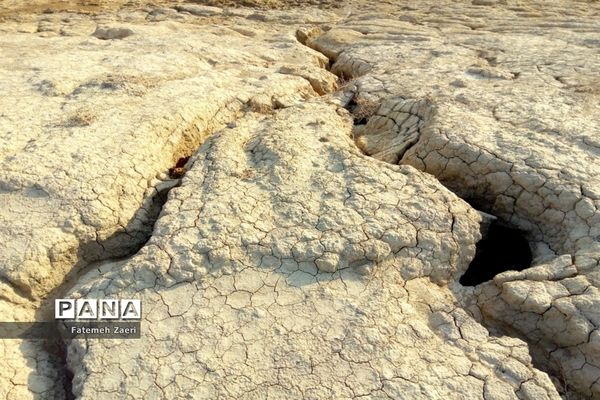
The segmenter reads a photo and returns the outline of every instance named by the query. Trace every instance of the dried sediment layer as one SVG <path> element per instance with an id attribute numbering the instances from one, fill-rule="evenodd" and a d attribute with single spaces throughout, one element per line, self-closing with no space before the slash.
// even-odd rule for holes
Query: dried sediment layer
<path id="1" fill-rule="evenodd" d="M 323 61 L 290 38 L 281 38 L 278 48 L 258 36 L 251 40 L 226 28 L 206 28 L 200 33 L 182 24 L 177 35 L 167 23 L 153 26 L 134 26 L 136 34 L 123 40 L 104 42 L 89 36 L 43 38 L 17 33 L 3 35 L 6 50 L 15 56 L 4 60 L 3 91 L 21 95 L 3 98 L 4 108 L 15 111 L 2 119 L 2 164 L 0 180 L 4 207 L 1 211 L 2 228 L 0 235 L 14 240 L 1 240 L 2 277 L 37 299 L 59 284 L 68 268 L 77 261 L 77 248 L 83 243 L 89 243 L 85 256 L 88 260 L 120 252 L 118 246 L 127 247 L 141 239 L 134 236 L 144 228 L 143 199 L 153 192 L 157 176 L 168 169 L 182 155 L 189 155 L 212 130 L 234 120 L 247 107 L 267 110 L 315 95 L 310 83 L 298 75 L 278 73 L 278 69 L 290 65 L 326 83 L 328 76 L 321 66 Z M 228 52 L 215 46 L 224 33 L 229 35 Z M 38 56 L 41 50 L 50 47 L 64 58 Z M 236 70 L 243 62 L 245 70 Z"/>
<path id="2" fill-rule="evenodd" d="M 226 27 L 195 25 L 197 18 L 171 9 L 173 20 L 148 24 L 145 19 L 156 10 L 147 10 L 143 15 L 127 14 L 127 22 L 105 16 L 95 19 L 73 14 L 51 14 L 2 25 L 1 92 L 9 94 L 0 100 L 0 274 L 0 313 L 4 321 L 27 321 L 51 318 L 52 297 L 61 294 L 77 277 L 76 272 L 95 260 L 119 257 L 135 252 L 147 239 L 167 190 L 178 182 L 165 175 L 181 156 L 190 155 L 210 133 L 243 116 L 249 110 L 268 112 L 334 89 L 336 77 L 325 70 L 326 58 L 297 43 L 293 35 L 280 35 L 277 26 L 253 23 L 241 33 Z M 34 342 L 4 341 L 1 348 L 9 363 L 0 374 L 0 396 L 53 398 L 62 397 L 62 383 L 56 368 L 61 363 Z M 38 26 L 38 33 L 26 33 L 33 22 Z M 232 24 L 240 17 L 230 16 Z"/>
<path id="3" fill-rule="evenodd" d="M 478 207 L 498 216 L 502 221 L 526 232 L 535 257 L 532 270 L 504 274 L 474 290 L 476 301 L 485 318 L 519 333 L 541 349 L 547 369 L 554 371 L 565 383 L 585 396 L 600 397 L 600 348 L 597 343 L 599 316 L 598 270 L 600 257 L 600 181 L 599 154 L 600 145 L 598 64 L 598 7 L 590 3 L 565 6 L 559 2 L 521 6 L 488 2 L 477 5 L 447 4 L 428 14 L 426 4 L 409 9 L 350 16 L 338 26 L 309 38 L 306 44 L 336 59 L 333 70 L 358 79 L 348 84 L 362 104 L 372 104 L 372 118 L 354 130 L 358 146 L 367 154 L 384 161 L 411 165 L 436 176 L 442 183 Z M 467 301 L 472 297 L 460 290 L 457 297 Z"/>
<path id="4" fill-rule="evenodd" d="M 485 328 L 457 306 L 445 283 L 458 279 L 473 256 L 479 233 L 479 214 L 432 178 L 410 167 L 379 163 L 359 153 L 349 137 L 353 124 L 345 110 L 319 100 L 281 110 L 271 118 L 223 130 L 209 139 L 196 156 L 180 187 L 173 190 L 148 244 L 124 266 L 83 277 L 73 296 L 139 296 L 144 303 L 143 339 L 134 343 L 73 342 L 69 348 L 69 367 L 75 372 L 74 393 L 84 399 L 104 392 L 109 396 L 179 398 L 189 394 L 197 398 L 400 398 L 442 398 L 458 395 L 472 399 L 500 394 L 525 398 L 558 398 L 548 376 L 532 367 L 525 343 L 514 338 L 491 338 Z M 107 381 L 104 371 L 113 363 L 120 365 L 118 377 Z"/>
<path id="5" fill-rule="evenodd" d="M 23 14 L 57 13 L 66 11 L 87 14 L 95 14 L 127 12 L 137 11 L 146 7 L 155 7 L 159 5 L 165 8 L 183 6 L 187 8 L 199 10 L 206 16 L 222 12 L 222 7 L 251 7 L 257 9 L 289 9 L 294 7 L 332 9 L 343 7 L 346 3 L 345 1 L 321 0 L 188 0 L 162 0 L 158 1 L 146 0 L 30 0 L 26 2 L 18 0 L 1 0 L 0 5 L 0 18 L 21 18 Z"/>
<path id="6" fill-rule="evenodd" d="M 31 319 L 39 302 L 58 286 L 67 296 L 141 297 L 144 305 L 143 338 L 137 342 L 75 341 L 67 348 L 74 393 L 81 398 L 559 398 L 547 375 L 533 366 L 528 347 L 521 339 L 493 336 L 471 314 L 509 322 L 561 363 L 568 384 L 588 396 L 595 395 L 595 271 L 599 253 L 593 248 L 597 201 L 594 169 L 575 162 L 595 154 L 596 123 L 587 115 L 594 110 L 594 65 L 582 62 L 580 72 L 550 62 L 593 47 L 593 24 L 577 4 L 567 10 L 577 23 L 563 21 L 545 13 L 561 9 L 554 4 L 543 10 L 456 3 L 415 8 L 364 3 L 339 17 L 312 10 L 270 12 L 182 5 L 91 18 L 61 13 L 8 22 L 3 27 L 4 49 L 17 56 L 1 60 L 9 78 L 0 82 L 9 94 L 3 108 L 16 110 L 0 119 L 4 213 L 1 315 Z M 535 243 L 536 269 L 501 276 L 475 289 L 461 289 L 458 280 L 475 254 L 482 216 L 431 176 L 408 165 L 382 163 L 358 152 L 350 137 L 370 156 L 409 165 L 433 173 L 450 188 L 526 231 Z M 2 342 L 2 353 L 13 355 L 0 379 L 1 394 L 17 398 L 52 398 L 64 395 L 59 362 L 28 343 Z M 192 157 L 180 187 L 171 191 L 149 241 L 132 259 L 109 263 L 61 286 L 62 277 L 89 261 L 135 251 L 147 239 L 153 218 L 148 217 L 148 200 L 180 157 L 192 153 L 211 132 L 218 132 Z M 298 24 L 328 22 L 318 29 L 301 29 L 296 38 L 336 61 L 331 68 L 352 91 L 360 126 L 330 97 L 302 103 L 337 87 L 333 75 L 323 69 L 328 59 L 302 46 L 294 36 Z M 548 209 L 565 214 L 556 227 L 519 195 L 535 177 L 546 177 L 540 194 Z M 560 52 L 547 43 L 557 39 L 554 27 L 573 32 Z M 529 70 L 526 56 L 537 50 L 546 65 Z M 541 13 L 540 27 L 551 29 L 534 40 L 533 14 Z M 555 325 L 537 323 L 553 307 Z M 579 185 L 580 197 L 569 206 L 575 191 L 565 180 Z M 566 73 L 552 80 L 544 73 L 554 68 Z M 515 196 L 510 206 L 496 199 Z"/>

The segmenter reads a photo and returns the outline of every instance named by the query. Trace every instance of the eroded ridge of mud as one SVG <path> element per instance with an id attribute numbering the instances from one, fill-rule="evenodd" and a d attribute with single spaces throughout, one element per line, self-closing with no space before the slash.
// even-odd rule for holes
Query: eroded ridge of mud
<path id="1" fill-rule="evenodd" d="M 15 94 L 2 99 L 2 110 L 13 110 L 0 116 L 0 197 L 2 201 L 0 239 L 0 313 L 5 321 L 46 320 L 52 316 L 53 297 L 62 297 L 84 272 L 99 270 L 96 261 L 109 260 L 108 265 L 121 265 L 120 258 L 134 254 L 148 239 L 170 189 L 178 183 L 187 166 L 177 166 L 178 160 L 194 152 L 211 133 L 235 122 L 249 112 L 260 116 L 335 89 L 336 77 L 324 69 L 328 59 L 305 48 L 292 37 L 278 37 L 276 42 L 270 41 L 280 28 L 275 24 L 252 22 L 247 28 L 208 26 L 195 14 L 155 8 L 140 14 L 107 17 L 60 13 L 24 16 L 1 24 L 3 49 L 10 55 L 1 61 L 3 92 Z M 2 341 L 2 348 L 8 362 L 0 377 L 0 397 L 25 398 L 61 398 L 64 394 L 61 355 L 47 350 L 42 342 Z M 229 15 L 228 19 L 245 21 L 249 14 Z M 226 49 L 218 46 L 224 36 L 229 37 Z M 150 25 L 147 19 L 172 20 Z"/>
<path id="2" fill-rule="evenodd" d="M 359 153 L 349 137 L 353 127 L 351 116 L 339 106 L 316 101 L 284 109 L 262 122 L 249 121 L 211 136 L 196 156 L 180 187 L 173 190 L 148 244 L 124 266 L 81 280 L 73 295 L 90 296 L 105 295 L 140 296 L 145 304 L 144 339 L 128 346 L 126 352 L 99 342 L 74 342 L 69 348 L 69 366 L 75 371 L 74 392 L 85 399 L 97 392 L 125 392 L 135 398 L 151 394 L 173 399 L 191 392 L 195 397 L 258 398 L 289 396 L 295 398 L 325 398 L 450 396 L 458 392 L 468 398 L 501 391 L 525 398 L 557 396 L 548 376 L 532 367 L 526 345 L 517 339 L 491 337 L 483 327 L 455 304 L 445 283 L 459 278 L 474 255 L 481 215 L 431 177 L 410 167 L 377 163 Z M 105 380 L 96 367 L 116 362 L 120 365 L 119 387 Z M 517 369 L 525 374 L 514 379 Z"/>

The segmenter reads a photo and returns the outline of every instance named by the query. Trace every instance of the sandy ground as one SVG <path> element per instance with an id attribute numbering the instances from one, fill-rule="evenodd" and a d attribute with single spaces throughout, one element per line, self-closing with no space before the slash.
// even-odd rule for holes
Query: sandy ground
<path id="1" fill-rule="evenodd" d="M 69 0 L 36 0 L 24 2 L 19 0 L 1 0 L 0 5 L 0 17 L 15 17 L 25 14 L 51 13 L 62 11 L 68 11 L 82 13 L 98 13 L 116 11 L 120 9 L 135 8 L 146 5 L 152 6 L 161 5 L 169 6 L 176 4 L 196 4 L 209 6 L 228 7 L 238 6 L 264 8 L 286 8 L 290 7 L 315 6 L 322 8 L 339 8 L 346 2 L 334 0 L 198 0 L 194 1 L 144 0 L 79 0 L 75 1 Z"/>

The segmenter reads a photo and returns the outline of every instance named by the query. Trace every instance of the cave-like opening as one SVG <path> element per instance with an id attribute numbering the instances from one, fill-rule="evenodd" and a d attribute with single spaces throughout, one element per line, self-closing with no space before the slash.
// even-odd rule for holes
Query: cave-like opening
<path id="1" fill-rule="evenodd" d="M 490 224 L 488 229 L 483 238 L 477 243 L 475 256 L 467 270 L 460 279 L 459 283 L 465 286 L 474 286 L 484 282 L 490 280 L 499 273 L 510 270 L 520 271 L 531 266 L 532 259 L 532 255 L 530 247 L 524 233 L 520 230 L 508 227 L 495 220 Z"/>

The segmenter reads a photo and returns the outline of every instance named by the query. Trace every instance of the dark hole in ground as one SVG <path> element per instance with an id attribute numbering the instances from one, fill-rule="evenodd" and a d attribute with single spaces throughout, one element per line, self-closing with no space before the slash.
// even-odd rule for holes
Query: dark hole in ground
<path id="1" fill-rule="evenodd" d="M 356 100 L 356 96 L 354 96 L 348 103 L 345 108 L 351 113 L 353 117 L 353 121 L 354 125 L 366 125 L 368 121 L 368 117 L 365 113 L 361 106 Z"/>
<path id="2" fill-rule="evenodd" d="M 366 125 L 368 121 L 369 120 L 365 117 L 361 117 L 363 118 L 354 119 L 354 125 Z"/>
<path id="3" fill-rule="evenodd" d="M 353 96 L 351 100 L 348 103 L 345 108 L 351 113 L 352 113 L 355 111 L 358 106 L 355 96 Z"/>
<path id="4" fill-rule="evenodd" d="M 520 271 L 530 266 L 532 261 L 532 254 L 528 242 L 523 233 L 519 230 L 504 226 L 496 221 L 492 221 L 483 239 L 478 242 L 476 246 L 476 254 L 464 275 L 460 278 L 459 283 L 465 286 L 473 286 L 492 279 L 496 275 L 502 272 L 510 270 Z"/>
<path id="5" fill-rule="evenodd" d="M 185 172 L 185 168 L 184 167 L 190 157 L 188 155 L 187 157 L 183 157 L 179 158 L 175 166 L 170 168 L 168 172 L 170 177 L 173 179 L 181 178 Z"/>
<path id="6" fill-rule="evenodd" d="M 332 58 L 329 58 L 328 63 L 327 67 L 326 65 L 326 70 L 328 71 L 332 71 L 331 70 L 335 62 Z"/>
<path id="7" fill-rule="evenodd" d="M 458 194 L 461 198 L 474 208 L 478 210 L 481 210 L 488 211 L 485 202 L 477 199 L 478 198 L 473 198 L 465 196 L 460 196 L 462 195 Z M 452 189 L 456 194 L 458 192 L 454 190 Z"/>

